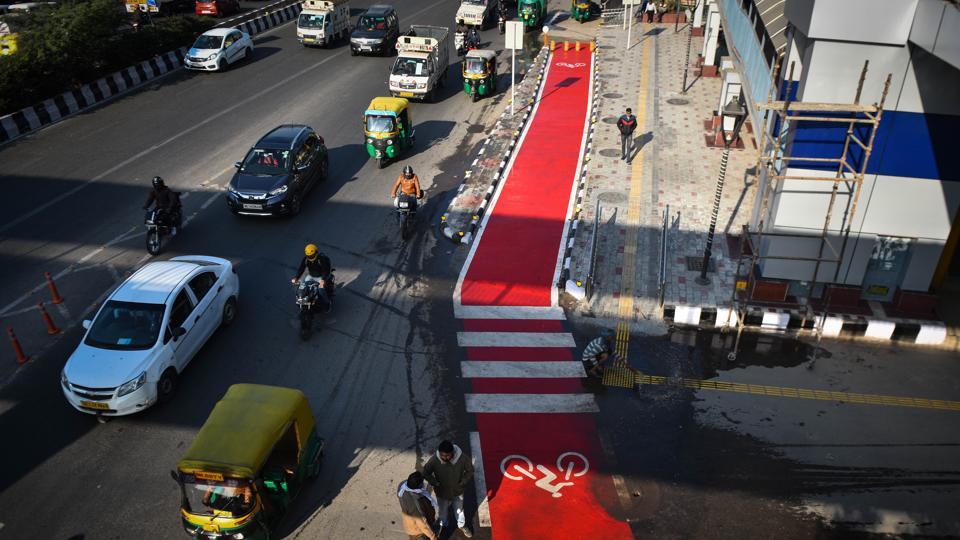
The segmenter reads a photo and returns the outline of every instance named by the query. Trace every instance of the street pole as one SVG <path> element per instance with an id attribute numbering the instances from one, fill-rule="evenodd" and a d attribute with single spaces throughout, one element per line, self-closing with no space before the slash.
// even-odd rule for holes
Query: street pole
<path id="1" fill-rule="evenodd" d="M 712 254 L 712 248 L 723 188 L 730 150 L 730 142 L 724 137 L 724 149 L 721 160 L 720 172 L 717 183 L 713 208 L 702 264 L 700 276 L 695 279 L 696 283 L 703 286 L 709 285 L 711 282 L 707 276 L 707 272 Z"/>
<path id="2" fill-rule="evenodd" d="M 515 90 L 515 53 L 516 49 L 511 47 L 511 94 L 510 113 L 512 117 L 514 114 Z"/>
<path id="3" fill-rule="evenodd" d="M 632 24 L 633 17 L 630 17 L 630 20 L 627 26 L 627 36 L 626 49 L 629 50 L 631 44 L 631 40 Z M 627 15 L 627 5 L 625 2 L 624 13 L 625 18 Z M 630 5 L 632 8 L 632 2 Z"/>
<path id="4" fill-rule="evenodd" d="M 687 91 L 687 85 L 689 66 L 690 53 L 692 44 L 692 40 L 693 24 L 691 23 L 688 35 L 686 54 L 685 67 L 681 94 L 685 95 Z M 696 6 L 694 9 L 697 10 Z M 699 0 L 698 3 L 699 6 Z"/>
<path id="5" fill-rule="evenodd" d="M 676 4 L 676 11 L 675 28 L 675 32 L 676 34 L 679 30 L 678 31 L 679 25 L 679 21 L 680 7 L 681 3 L 680 0 L 675 0 Z"/>

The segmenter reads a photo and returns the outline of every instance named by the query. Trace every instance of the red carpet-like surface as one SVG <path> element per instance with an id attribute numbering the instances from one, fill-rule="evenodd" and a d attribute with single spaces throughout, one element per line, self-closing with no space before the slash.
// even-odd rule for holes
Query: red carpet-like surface
<path id="1" fill-rule="evenodd" d="M 550 306 L 552 283 L 566 216 L 577 169 L 589 98 L 591 51 L 565 51 L 559 50 L 554 53 L 537 109 L 488 220 L 481 233 L 482 238 L 462 285 L 461 300 L 463 305 Z"/>

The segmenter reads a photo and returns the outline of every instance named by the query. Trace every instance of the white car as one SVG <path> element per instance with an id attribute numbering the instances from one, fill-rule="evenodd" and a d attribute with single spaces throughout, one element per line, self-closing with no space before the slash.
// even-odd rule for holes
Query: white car
<path id="1" fill-rule="evenodd" d="M 177 377 L 218 327 L 229 325 L 236 316 L 239 291 L 239 279 L 231 262 L 220 258 L 205 256 L 180 256 L 167 261 L 149 263 L 134 273 L 107 298 L 92 321 L 83 321 L 87 330 L 81 343 L 67 361 L 61 376 L 61 386 L 68 402 L 79 411 L 93 415 L 116 416 L 132 414 L 170 397 L 175 389 Z"/>
<path id="2" fill-rule="evenodd" d="M 184 66 L 189 69 L 212 71 L 224 71 L 228 65 L 250 57 L 253 50 L 253 44 L 249 34 L 234 28 L 214 28 L 200 35 L 187 53 L 184 60 Z"/>

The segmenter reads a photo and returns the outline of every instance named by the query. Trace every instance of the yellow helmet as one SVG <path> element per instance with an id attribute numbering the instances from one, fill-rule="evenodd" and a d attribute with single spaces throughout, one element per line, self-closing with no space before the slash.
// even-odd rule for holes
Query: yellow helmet
<path id="1" fill-rule="evenodd" d="M 307 257 L 311 259 L 317 256 L 318 250 L 317 246 L 313 244 L 309 244 L 304 247 L 304 252 Z"/>

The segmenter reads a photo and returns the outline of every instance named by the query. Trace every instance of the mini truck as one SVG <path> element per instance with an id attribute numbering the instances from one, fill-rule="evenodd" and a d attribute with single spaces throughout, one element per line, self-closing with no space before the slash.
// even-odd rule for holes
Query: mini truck
<path id="1" fill-rule="evenodd" d="M 469 26 L 475 26 L 479 29 L 484 29 L 493 21 L 494 15 L 494 4 L 495 0 L 462 0 L 460 5 L 456 14 L 455 20 Z"/>
<path id="2" fill-rule="evenodd" d="M 304 46 L 328 46 L 336 40 L 348 38 L 350 31 L 350 10 L 348 0 L 305 0 L 302 10 L 297 19 L 297 39 Z"/>
<path id="3" fill-rule="evenodd" d="M 432 101 L 437 85 L 442 87 L 449 60 L 449 29 L 444 27 L 413 25 L 407 33 L 400 37 L 396 45 L 398 56 L 391 71 L 388 83 L 391 94 L 395 97 L 413 98 L 428 101 Z"/>

